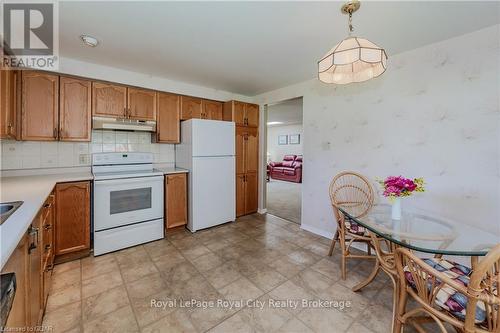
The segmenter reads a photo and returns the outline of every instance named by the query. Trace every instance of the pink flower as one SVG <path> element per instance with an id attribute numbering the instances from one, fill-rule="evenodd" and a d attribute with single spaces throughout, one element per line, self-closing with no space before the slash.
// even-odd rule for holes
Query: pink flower
<path id="1" fill-rule="evenodd" d="M 384 189 L 383 196 L 393 196 L 397 197 L 402 196 L 409 196 L 412 192 L 416 190 L 420 192 L 424 192 L 423 191 L 422 183 L 423 185 L 423 180 L 419 179 L 408 179 L 401 176 L 390 176 L 385 179 L 386 180 L 379 182 L 383 185 Z"/>

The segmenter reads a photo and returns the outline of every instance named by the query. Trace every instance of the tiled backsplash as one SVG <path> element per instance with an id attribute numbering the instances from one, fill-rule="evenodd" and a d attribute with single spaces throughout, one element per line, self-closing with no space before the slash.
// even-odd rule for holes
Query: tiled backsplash
<path id="1" fill-rule="evenodd" d="M 0 170 L 23 169 L 65 167 L 90 166 L 91 153 L 108 152 L 150 152 L 154 153 L 154 159 L 155 163 L 175 163 L 175 158 L 174 145 L 170 144 L 155 144 L 151 143 L 151 134 L 146 132 L 131 132 L 100 130 L 94 130 L 92 133 L 92 142 L 72 143 L 74 142 L 44 142 L 1 140 L 1 151 Z"/>

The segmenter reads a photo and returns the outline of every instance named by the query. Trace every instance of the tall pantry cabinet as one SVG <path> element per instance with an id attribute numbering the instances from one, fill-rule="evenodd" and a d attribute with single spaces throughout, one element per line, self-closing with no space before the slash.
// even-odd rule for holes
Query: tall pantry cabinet
<path id="1" fill-rule="evenodd" d="M 224 104 L 223 113 L 223 119 L 227 121 L 234 121 L 236 124 L 236 135 L 235 139 L 236 161 L 236 217 L 249 214 L 256 212 L 258 207 L 258 181 L 259 137 L 258 133 L 259 115 L 259 107 L 258 105 L 235 101 L 229 101 Z"/>

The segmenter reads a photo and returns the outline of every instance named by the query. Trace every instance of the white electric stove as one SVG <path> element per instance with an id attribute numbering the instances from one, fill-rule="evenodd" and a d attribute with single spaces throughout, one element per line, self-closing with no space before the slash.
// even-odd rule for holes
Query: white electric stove
<path id="1" fill-rule="evenodd" d="M 153 153 L 132 153 L 96 153 L 92 155 L 92 172 L 94 176 L 94 205 L 93 209 L 94 215 L 94 255 L 99 255 L 162 238 L 164 237 L 164 202 L 163 198 L 164 182 L 164 176 L 162 172 L 153 169 Z"/>

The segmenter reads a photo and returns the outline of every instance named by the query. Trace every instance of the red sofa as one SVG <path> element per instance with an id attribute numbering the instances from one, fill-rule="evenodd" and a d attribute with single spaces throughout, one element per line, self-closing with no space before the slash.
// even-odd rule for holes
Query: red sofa
<path id="1" fill-rule="evenodd" d="M 301 183 L 302 179 L 302 156 L 292 155 L 285 155 L 282 162 L 270 162 L 267 169 L 270 169 L 270 176 L 272 179 L 288 181 L 292 182 Z"/>

